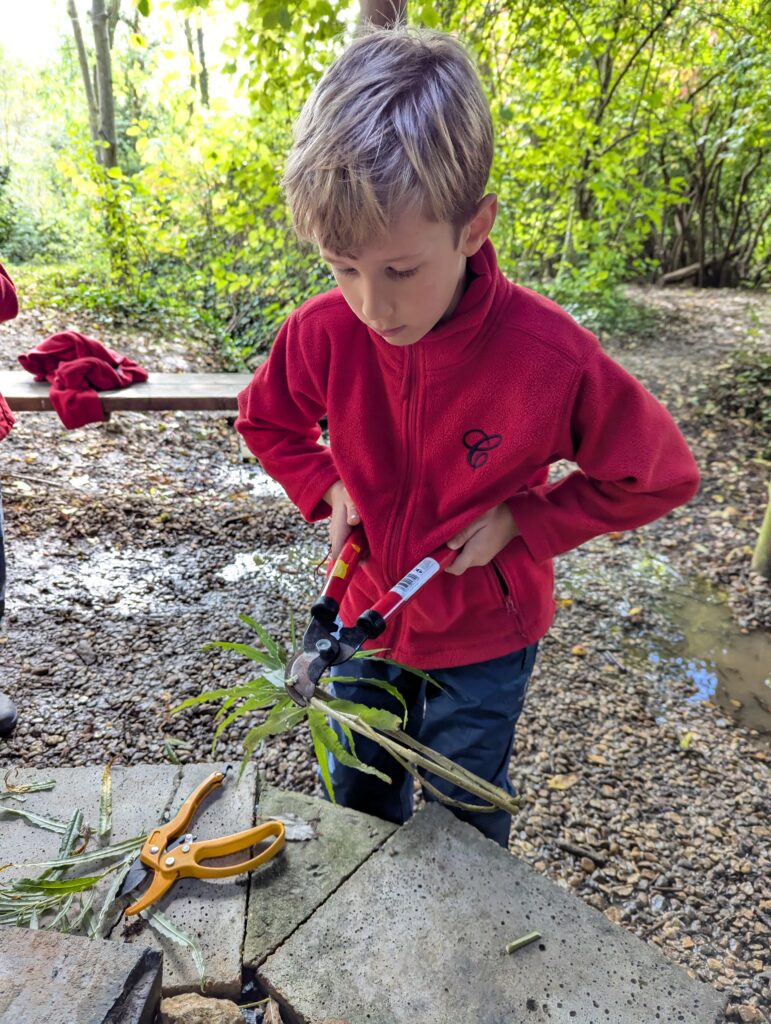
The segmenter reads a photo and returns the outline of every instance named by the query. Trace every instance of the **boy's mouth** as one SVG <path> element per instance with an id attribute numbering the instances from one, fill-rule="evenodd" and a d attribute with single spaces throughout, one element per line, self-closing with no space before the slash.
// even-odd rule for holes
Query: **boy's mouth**
<path id="1" fill-rule="evenodd" d="M 404 329 L 404 325 L 386 330 L 380 330 L 377 332 L 383 336 L 388 337 L 395 335 L 402 331 Z"/>

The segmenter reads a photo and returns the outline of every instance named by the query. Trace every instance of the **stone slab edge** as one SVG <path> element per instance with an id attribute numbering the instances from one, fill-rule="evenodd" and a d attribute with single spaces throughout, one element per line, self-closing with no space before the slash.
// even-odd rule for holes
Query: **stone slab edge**
<path id="1" fill-rule="evenodd" d="M 321 906 L 398 827 L 393 824 L 363 813 L 335 805 L 320 798 L 264 786 L 260 798 L 257 820 L 267 820 L 275 817 L 290 816 L 310 825 L 314 838 L 299 840 L 288 839 L 283 853 L 251 876 L 244 951 L 244 967 L 255 969 Z"/>
<path id="2" fill-rule="evenodd" d="M 157 951 L 145 948 L 132 949 L 102 940 L 51 932 L 3 927 L 0 931 L 0 1017 L 4 1024 L 151 1024 L 160 1002 L 162 959 Z"/>
<path id="3" fill-rule="evenodd" d="M 652 1024 L 652 1019 L 707 1024 L 722 1020 L 726 995 L 692 979 L 654 947 L 611 923 L 600 913 L 527 866 L 437 805 L 431 803 L 394 834 L 262 966 L 257 976 L 264 989 L 282 1003 L 292 1024 L 328 1024 L 330 1020 L 377 1024 L 443 1024 L 463 1008 L 464 1017 L 478 1024 L 573 1023 Z M 507 941 L 537 927 L 544 939 L 509 956 L 504 953 Z"/>

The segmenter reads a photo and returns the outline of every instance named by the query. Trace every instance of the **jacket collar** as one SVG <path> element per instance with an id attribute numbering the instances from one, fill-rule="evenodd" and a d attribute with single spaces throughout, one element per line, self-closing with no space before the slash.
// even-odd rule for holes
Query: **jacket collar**
<path id="1" fill-rule="evenodd" d="M 467 260 L 467 273 L 471 278 L 455 310 L 449 319 L 435 327 L 413 345 L 402 347 L 390 345 L 386 340 L 369 328 L 365 329 L 387 364 L 399 369 L 403 367 L 408 349 L 419 349 L 429 371 L 447 368 L 464 361 L 484 342 L 487 331 L 482 329 L 490 323 L 489 316 L 501 302 L 508 284 L 498 268 L 494 247 L 488 238 L 476 254 Z"/>

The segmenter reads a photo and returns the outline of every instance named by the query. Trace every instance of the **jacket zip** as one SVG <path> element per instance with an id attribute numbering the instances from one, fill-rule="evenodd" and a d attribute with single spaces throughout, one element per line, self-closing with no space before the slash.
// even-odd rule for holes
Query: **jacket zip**
<path id="1" fill-rule="evenodd" d="M 403 412 L 404 438 L 406 455 L 402 477 L 402 482 L 396 503 L 389 547 L 388 557 L 385 563 L 394 582 L 399 579 L 398 554 L 398 543 L 399 535 L 398 524 L 400 519 L 404 519 L 406 511 L 405 505 L 409 495 L 411 467 L 412 460 L 411 456 L 412 446 L 408 441 L 415 433 L 411 430 L 412 424 L 413 411 L 409 404 L 415 357 L 410 347 L 405 348 L 406 365 L 401 387 L 400 396 Z"/>

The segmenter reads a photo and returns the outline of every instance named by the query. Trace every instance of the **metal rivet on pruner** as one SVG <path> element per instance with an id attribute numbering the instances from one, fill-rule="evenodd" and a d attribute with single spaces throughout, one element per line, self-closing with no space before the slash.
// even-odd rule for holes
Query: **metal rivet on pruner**
<path id="1" fill-rule="evenodd" d="M 174 857 L 170 856 L 166 858 L 165 863 L 168 866 L 172 866 L 175 862 Z"/>

